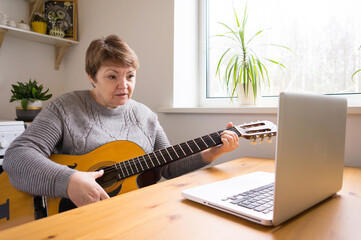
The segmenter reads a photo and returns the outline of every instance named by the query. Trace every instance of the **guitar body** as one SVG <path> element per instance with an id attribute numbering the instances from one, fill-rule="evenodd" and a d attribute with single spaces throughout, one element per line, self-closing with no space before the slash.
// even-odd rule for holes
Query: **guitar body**
<path id="1" fill-rule="evenodd" d="M 33 196 L 29 194 L 20 191 L 14 188 L 11 184 L 8 175 L 5 171 L 0 174 L 0 230 L 1 230 L 24 223 L 29 222 L 34 220 L 34 211 Z"/>
<path id="2" fill-rule="evenodd" d="M 50 156 L 50 159 L 57 163 L 68 166 L 79 171 L 95 171 L 100 168 L 111 165 L 117 162 L 121 162 L 144 154 L 144 151 L 135 143 L 127 141 L 115 141 L 106 144 L 89 153 L 82 155 L 72 155 L 54 154 Z M 7 173 L 4 172 L 0 174 L 0 218 L 0 230 L 34 220 L 34 204 L 33 200 L 34 196 L 20 191 L 14 188 L 10 183 Z M 114 196 L 134 190 L 139 188 L 138 177 L 142 174 L 138 174 L 104 187 L 105 191 L 111 196 Z M 60 212 L 62 198 L 47 198 L 47 204 L 48 216 L 56 214 Z"/>

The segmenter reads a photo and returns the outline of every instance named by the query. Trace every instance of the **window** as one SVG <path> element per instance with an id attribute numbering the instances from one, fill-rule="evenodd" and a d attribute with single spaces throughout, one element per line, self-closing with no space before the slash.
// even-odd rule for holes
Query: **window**
<path id="1" fill-rule="evenodd" d="M 252 37 L 257 31 L 267 29 L 257 37 L 260 42 L 283 45 L 292 49 L 294 53 L 274 46 L 260 44 L 255 46 L 258 56 L 265 56 L 283 63 L 287 67 L 282 71 L 278 66 L 264 62 L 268 69 L 271 87 L 262 90 L 262 96 L 276 96 L 281 91 L 304 91 L 325 94 L 335 94 L 346 93 L 350 94 L 361 93 L 361 72 L 355 75 L 355 81 L 351 81 L 351 76 L 356 70 L 361 68 L 361 17 L 359 13 L 361 6 L 361 0 L 347 0 L 343 1 L 335 0 L 305 0 L 301 1 L 293 0 L 248 0 L 248 17 L 246 38 Z M 204 0 L 201 9 L 206 9 L 206 13 L 201 18 L 202 33 L 207 37 L 202 37 L 204 45 L 200 53 L 203 63 L 203 73 L 201 89 L 203 96 L 202 98 L 207 100 L 227 98 L 227 94 L 220 81 L 215 75 L 218 61 L 222 54 L 227 48 L 225 40 L 214 35 L 225 33 L 227 29 L 218 22 L 222 22 L 228 25 L 234 25 L 234 19 L 233 6 L 236 10 L 237 15 L 242 18 L 246 1 L 224 0 Z"/>

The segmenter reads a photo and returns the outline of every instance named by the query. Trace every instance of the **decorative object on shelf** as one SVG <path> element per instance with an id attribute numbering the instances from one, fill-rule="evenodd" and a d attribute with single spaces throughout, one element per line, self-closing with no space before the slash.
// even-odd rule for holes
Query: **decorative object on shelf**
<path id="1" fill-rule="evenodd" d="M 49 32 L 49 35 L 62 38 L 65 36 L 65 33 L 63 29 L 57 26 L 55 26 L 51 28 Z"/>
<path id="2" fill-rule="evenodd" d="M 16 22 L 13 20 L 8 20 L 8 26 L 16 28 Z"/>
<path id="3" fill-rule="evenodd" d="M 37 80 L 32 81 L 30 78 L 29 82 L 21 83 L 23 82 L 17 82 L 17 85 L 13 84 L 12 87 L 12 95 L 10 99 L 10 102 L 18 101 L 18 106 L 16 106 L 16 110 L 17 120 L 32 121 L 41 110 L 42 108 L 42 101 L 46 101 L 52 97 L 52 94 L 47 94 L 49 90 L 48 88 L 44 93 L 43 90 L 43 85 L 38 86 Z"/>
<path id="4" fill-rule="evenodd" d="M 65 36 L 64 27 L 64 22 L 58 17 L 53 15 L 49 15 L 48 18 L 50 25 L 51 29 L 49 31 L 49 35 L 62 38 Z"/>
<path id="5" fill-rule="evenodd" d="M 17 23 L 17 28 L 29 31 L 30 30 L 30 26 L 27 24 L 22 20 L 21 21 Z"/>
<path id="6" fill-rule="evenodd" d="M 8 23 L 8 16 L 0 11 L 0 25 L 7 25 Z"/>
<path id="7" fill-rule="evenodd" d="M 48 22 L 44 15 L 39 13 L 35 13 L 34 16 L 34 18 L 32 22 L 32 27 L 34 32 L 43 33 L 41 34 L 46 34 L 47 26 L 48 25 L 47 22 Z"/>
<path id="8" fill-rule="evenodd" d="M 247 11 L 247 4 L 245 8 L 242 22 L 240 22 L 235 9 L 233 10 L 236 24 L 235 29 L 223 23 L 219 23 L 226 28 L 228 32 L 224 34 L 215 35 L 217 36 L 232 40 L 232 45 L 225 51 L 224 51 L 218 62 L 216 73 L 220 80 L 222 80 L 230 93 L 231 101 L 235 95 L 237 95 L 240 105 L 253 104 L 257 104 L 261 96 L 261 83 L 267 83 L 270 87 L 270 82 L 267 68 L 256 54 L 251 45 L 252 41 L 265 30 L 258 31 L 255 35 L 248 39 L 246 39 L 245 33 L 245 29 L 248 16 Z M 276 64 L 282 68 L 286 67 L 281 63 L 268 58 L 262 58 L 271 63 Z M 273 44 L 263 44 L 283 48 L 292 52 L 292 50 L 284 46 Z"/>
<path id="9" fill-rule="evenodd" d="M 44 11 L 46 18 L 51 22 L 51 19 L 56 19 L 57 25 L 62 25 L 60 28 L 64 30 L 65 38 L 72 40 L 77 40 L 77 0 L 49 0 L 44 3 Z M 50 29 L 54 27 L 53 25 L 48 27 L 50 33 Z"/>

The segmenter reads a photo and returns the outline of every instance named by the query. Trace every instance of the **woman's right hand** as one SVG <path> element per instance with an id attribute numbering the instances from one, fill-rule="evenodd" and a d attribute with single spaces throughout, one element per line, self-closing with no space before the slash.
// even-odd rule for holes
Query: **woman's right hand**
<path id="1" fill-rule="evenodd" d="M 104 190 L 95 180 L 103 175 L 104 171 L 102 170 L 96 172 L 79 172 L 81 171 L 76 172 L 72 175 L 68 184 L 67 193 L 70 200 L 78 207 L 92 203 L 102 200 L 110 198 Z"/>

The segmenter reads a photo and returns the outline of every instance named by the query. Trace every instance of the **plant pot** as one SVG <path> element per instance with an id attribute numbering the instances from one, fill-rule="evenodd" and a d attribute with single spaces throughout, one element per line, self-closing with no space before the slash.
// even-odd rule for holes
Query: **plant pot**
<path id="1" fill-rule="evenodd" d="M 18 103 L 16 107 L 16 116 L 17 116 L 16 120 L 24 121 L 29 122 L 33 121 L 34 119 L 42 109 L 42 101 L 29 102 L 27 110 L 24 110 L 21 106 L 21 105 L 20 101 L 17 101 Z"/>
<path id="2" fill-rule="evenodd" d="M 260 102 L 261 98 L 261 94 L 260 87 L 259 85 L 254 93 L 253 89 L 253 85 L 249 84 L 248 86 L 248 90 L 247 92 L 246 86 L 247 85 L 243 83 L 237 85 L 238 100 L 240 105 L 255 105 Z"/>
<path id="3" fill-rule="evenodd" d="M 47 23 L 35 21 L 36 22 L 32 22 L 32 27 L 34 32 L 45 34 L 46 34 L 47 27 Z"/>

